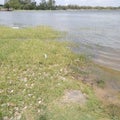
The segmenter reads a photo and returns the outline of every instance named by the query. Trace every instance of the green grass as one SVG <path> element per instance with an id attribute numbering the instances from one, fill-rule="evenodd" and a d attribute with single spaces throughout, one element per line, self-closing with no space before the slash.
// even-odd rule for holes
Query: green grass
<path id="1" fill-rule="evenodd" d="M 79 72 L 77 67 L 83 68 L 87 67 L 88 63 L 87 58 L 83 55 L 77 55 L 72 53 L 67 46 L 69 43 L 55 41 L 62 34 L 48 27 L 41 27 L 18 29 L 14 29 L 0 26 L 0 30 L 0 120 L 5 119 L 18 120 L 16 119 L 25 120 L 99 120 L 103 118 L 109 118 L 109 115 L 105 113 L 103 107 L 101 107 L 101 103 L 99 101 L 95 96 L 93 91 L 90 87 L 75 79 L 72 75 L 77 72 L 81 75 L 87 73 Z M 64 105 L 60 105 L 58 101 L 64 94 L 65 90 L 80 90 L 88 96 L 86 105 L 82 106 L 76 104 Z"/>

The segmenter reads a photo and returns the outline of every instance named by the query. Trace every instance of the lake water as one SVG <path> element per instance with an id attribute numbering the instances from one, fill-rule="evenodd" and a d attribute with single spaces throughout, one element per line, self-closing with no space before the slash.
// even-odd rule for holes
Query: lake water
<path id="1" fill-rule="evenodd" d="M 3 25 L 13 27 L 21 27 L 36 26 L 41 25 L 50 26 L 58 30 L 67 32 L 67 34 L 64 39 L 67 40 L 77 43 L 77 47 L 73 48 L 74 51 L 78 53 L 84 53 L 90 56 L 93 60 L 99 64 L 104 65 L 113 69 L 120 71 L 120 10 L 81 10 L 79 11 L 22 11 L 4 12 L 0 12 L 0 25 Z"/>

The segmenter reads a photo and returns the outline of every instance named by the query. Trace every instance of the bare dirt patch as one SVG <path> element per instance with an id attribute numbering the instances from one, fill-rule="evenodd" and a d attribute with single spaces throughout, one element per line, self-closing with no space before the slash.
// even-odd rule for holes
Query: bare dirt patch
<path id="1" fill-rule="evenodd" d="M 118 105 L 119 104 L 120 105 L 119 97 L 117 92 L 114 91 L 107 88 L 101 89 L 103 88 L 94 87 L 95 93 L 98 98 L 102 101 L 104 102 L 102 103 L 109 104 L 114 104 Z"/>
<path id="2" fill-rule="evenodd" d="M 84 105 L 85 104 L 87 100 L 86 99 L 86 95 L 84 94 L 79 90 L 67 90 L 61 100 L 60 100 L 62 104 L 76 103 L 82 105 Z"/>

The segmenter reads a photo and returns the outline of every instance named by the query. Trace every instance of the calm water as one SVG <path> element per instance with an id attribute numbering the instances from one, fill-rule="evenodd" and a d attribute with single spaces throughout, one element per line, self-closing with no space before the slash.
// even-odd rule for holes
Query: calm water
<path id="1" fill-rule="evenodd" d="M 68 33 L 64 39 L 76 42 L 79 45 L 75 48 L 73 48 L 74 51 L 78 53 L 85 53 L 89 55 L 91 57 L 98 63 L 120 71 L 120 10 L 108 10 L 104 11 L 104 10 L 99 11 L 99 10 L 90 11 L 84 10 L 86 11 L 22 11 L 4 12 L 0 12 L 0 25 L 21 27 L 31 26 L 44 25 L 51 26 L 58 30 L 65 31 Z"/>

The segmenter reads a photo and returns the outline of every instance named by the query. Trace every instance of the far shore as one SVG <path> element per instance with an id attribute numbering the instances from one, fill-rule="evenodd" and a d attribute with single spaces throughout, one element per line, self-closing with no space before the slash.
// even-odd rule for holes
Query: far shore
<path id="1" fill-rule="evenodd" d="M 47 11 L 45 10 L 49 11 L 47 10 L 52 11 L 57 11 L 55 10 L 59 11 L 57 10 L 63 11 L 61 10 L 65 11 L 63 10 L 72 11 L 86 10 L 120 10 L 120 7 L 104 7 L 96 6 L 98 7 L 84 6 L 76 6 L 78 7 L 74 6 L 57 6 L 56 9 L 19 9 L 9 8 L 5 8 L 2 6 L 1 8 L 0 6 L 0 11 L 14 11 L 18 10 L 22 11 L 27 10 L 33 11 L 36 10 L 36 11 L 40 10 Z"/>

